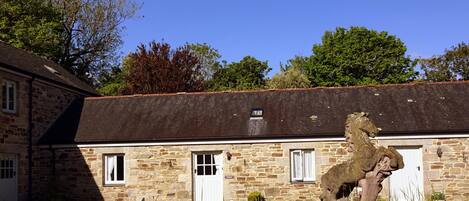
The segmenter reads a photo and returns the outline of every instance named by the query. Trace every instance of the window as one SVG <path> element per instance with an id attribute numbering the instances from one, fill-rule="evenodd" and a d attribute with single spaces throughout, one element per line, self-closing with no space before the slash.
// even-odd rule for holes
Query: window
<path id="1" fill-rule="evenodd" d="M 207 153 L 205 154 L 199 154 L 195 155 L 196 159 L 196 167 L 195 172 L 198 176 L 203 175 L 220 175 L 221 166 L 222 160 L 221 154 L 213 154 Z"/>
<path id="2" fill-rule="evenodd" d="M 14 161 L 10 159 L 3 159 L 1 160 L 0 161 L 0 179 L 11 179 L 15 177 L 16 175 L 14 163 Z"/>
<path id="3" fill-rule="evenodd" d="M 295 182 L 302 182 L 315 181 L 315 157 L 314 150 L 292 150 L 291 153 L 291 180 Z"/>
<path id="4" fill-rule="evenodd" d="M 16 83 L 12 81 L 9 81 L 5 80 L 2 85 L 2 109 L 4 112 L 8 112 L 12 113 L 16 112 Z"/>
<path id="5" fill-rule="evenodd" d="M 122 154 L 117 154 L 113 155 L 105 155 L 104 160 L 105 165 L 104 170 L 105 180 L 105 184 L 123 184 L 125 183 L 124 176 L 124 155 Z"/>
<path id="6" fill-rule="evenodd" d="M 257 119 L 255 118 L 262 119 L 263 115 L 263 109 L 257 108 L 253 109 L 251 111 L 251 119 Z"/>

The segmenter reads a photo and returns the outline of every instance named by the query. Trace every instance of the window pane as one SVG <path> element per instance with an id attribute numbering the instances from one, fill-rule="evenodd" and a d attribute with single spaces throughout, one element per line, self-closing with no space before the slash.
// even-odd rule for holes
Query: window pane
<path id="1" fill-rule="evenodd" d="M 205 155 L 205 164 L 211 164 L 211 159 L 212 155 L 208 154 L 210 155 Z"/>
<path id="2" fill-rule="evenodd" d="M 305 151 L 304 154 L 304 177 L 307 178 L 312 178 L 312 155 L 311 151 Z"/>
<path id="3" fill-rule="evenodd" d="M 107 174 L 106 174 L 108 182 L 109 181 L 115 181 L 114 174 L 114 158 L 116 157 L 112 156 L 108 156 L 106 157 L 107 159 Z"/>
<path id="4" fill-rule="evenodd" d="M 197 164 L 199 165 L 203 164 L 203 155 L 197 155 Z"/>
<path id="5" fill-rule="evenodd" d="M 301 157 L 301 152 L 293 152 L 293 179 L 297 180 L 301 180 L 302 178 L 302 174 L 301 176 L 302 171 L 301 162 L 302 162 Z"/>
<path id="6" fill-rule="evenodd" d="M 1 160 L 0 164 L 0 168 L 2 168 L 6 166 L 5 164 L 5 160 Z"/>
<path id="7" fill-rule="evenodd" d="M 197 175 L 203 175 L 204 171 L 203 166 L 197 166 Z"/>
<path id="8" fill-rule="evenodd" d="M 218 169 L 219 167 L 214 165 L 212 166 L 213 170 L 213 175 L 217 175 Z"/>
<path id="9" fill-rule="evenodd" d="M 123 181 L 124 179 L 124 157 L 122 156 L 117 156 L 117 180 L 119 181 Z"/>
<path id="10" fill-rule="evenodd" d="M 0 178 L 5 178 L 5 169 L 1 169 L 0 172 Z"/>
<path id="11" fill-rule="evenodd" d="M 7 109 L 7 89 L 5 83 L 2 86 L 2 107 L 3 109 Z"/>
<path id="12" fill-rule="evenodd" d="M 211 166 L 209 165 L 207 166 L 205 166 L 205 174 L 203 175 L 212 175 L 212 173 Z"/>
<path id="13" fill-rule="evenodd" d="M 15 108 L 14 95 L 15 91 L 14 89 L 14 85 L 11 85 L 7 88 L 9 89 L 8 92 L 8 103 L 9 101 L 8 108 L 10 110 L 14 110 Z"/>

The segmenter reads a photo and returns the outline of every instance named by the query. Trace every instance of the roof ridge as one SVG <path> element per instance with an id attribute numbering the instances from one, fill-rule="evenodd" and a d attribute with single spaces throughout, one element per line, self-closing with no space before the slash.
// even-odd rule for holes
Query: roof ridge
<path id="1" fill-rule="evenodd" d="M 328 90 L 341 89 L 369 88 L 379 88 L 392 87 L 405 86 L 428 85 L 434 85 L 457 84 L 469 84 L 469 80 L 459 80 L 457 81 L 431 82 L 432 81 L 418 81 L 406 83 L 392 84 L 380 84 L 360 85 L 352 86 L 322 87 L 300 88 L 274 89 L 265 89 L 243 90 L 237 90 L 215 91 L 189 92 L 162 93 L 140 94 L 125 95 L 113 96 L 89 97 L 84 98 L 87 100 L 117 99 L 131 98 L 136 97 L 149 97 L 166 96 L 189 95 L 208 95 L 221 94 L 232 93 L 236 94 L 249 93 L 257 93 L 277 91 L 279 92 L 294 91 L 305 91 L 320 90 L 324 89 Z"/>

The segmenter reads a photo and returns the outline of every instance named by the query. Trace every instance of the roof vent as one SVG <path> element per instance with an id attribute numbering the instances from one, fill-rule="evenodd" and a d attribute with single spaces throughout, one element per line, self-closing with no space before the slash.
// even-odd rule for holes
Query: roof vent
<path id="1" fill-rule="evenodd" d="M 61 75 L 62 74 L 53 68 L 49 66 L 45 65 L 43 66 L 52 73 L 57 75 Z"/>
<path id="2" fill-rule="evenodd" d="M 253 119 L 262 119 L 263 117 L 263 109 L 259 108 L 253 108 L 251 111 L 251 113 L 250 118 Z"/>

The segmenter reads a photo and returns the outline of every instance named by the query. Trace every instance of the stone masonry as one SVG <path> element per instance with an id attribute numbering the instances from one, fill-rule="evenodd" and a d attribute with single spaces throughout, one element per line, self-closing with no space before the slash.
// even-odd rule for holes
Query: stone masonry
<path id="1" fill-rule="evenodd" d="M 42 168 L 42 175 L 50 175 L 42 180 L 41 191 L 53 193 L 41 193 L 42 199 L 73 200 L 104 200 L 135 201 L 172 200 L 187 201 L 192 200 L 192 153 L 203 151 L 222 151 L 224 159 L 223 163 L 224 177 L 224 200 L 247 200 L 248 193 L 259 190 L 268 200 L 317 200 L 320 193 L 320 178 L 331 166 L 348 159 L 350 155 L 346 151 L 346 144 L 341 141 L 330 141 L 328 142 L 276 143 L 200 145 L 145 146 L 79 148 L 75 147 L 50 149 L 46 148 L 42 149 L 42 160 L 49 160 L 40 164 L 49 166 Z M 455 138 L 455 139 L 381 140 L 375 142 L 383 146 L 413 146 L 422 147 L 424 165 L 424 188 L 426 197 L 433 191 L 445 192 L 448 200 L 469 200 L 469 138 Z M 314 149 L 316 164 L 316 182 L 302 183 L 291 182 L 290 175 L 290 153 L 291 149 Z M 103 154 L 120 153 L 125 154 L 125 185 L 105 186 L 103 180 Z M 442 148 L 443 154 L 441 158 L 437 156 L 436 151 L 438 147 Z M 384 181 L 385 187 L 382 194 L 383 199 L 387 197 L 386 181 Z M 231 161 L 226 158 L 227 151 L 232 155 Z"/>
<path id="2" fill-rule="evenodd" d="M 0 84 L 5 80 L 15 81 L 17 90 L 17 113 L 7 113 L 0 111 L 0 153 L 7 153 L 17 155 L 18 161 L 18 173 L 17 171 L 19 200 L 26 200 L 28 187 L 27 183 L 28 179 L 27 173 L 28 169 L 28 137 L 27 133 L 28 127 L 28 106 L 29 78 L 19 75 L 0 70 Z M 50 126 L 73 100 L 81 96 L 79 93 L 39 80 L 35 80 L 33 83 L 33 144 L 40 138 L 40 134 L 44 133 Z M 33 154 L 40 149 L 34 148 Z M 37 159 L 38 155 L 32 156 Z M 33 172 L 36 171 L 33 166 Z M 37 180 L 37 177 L 32 178 Z"/>

